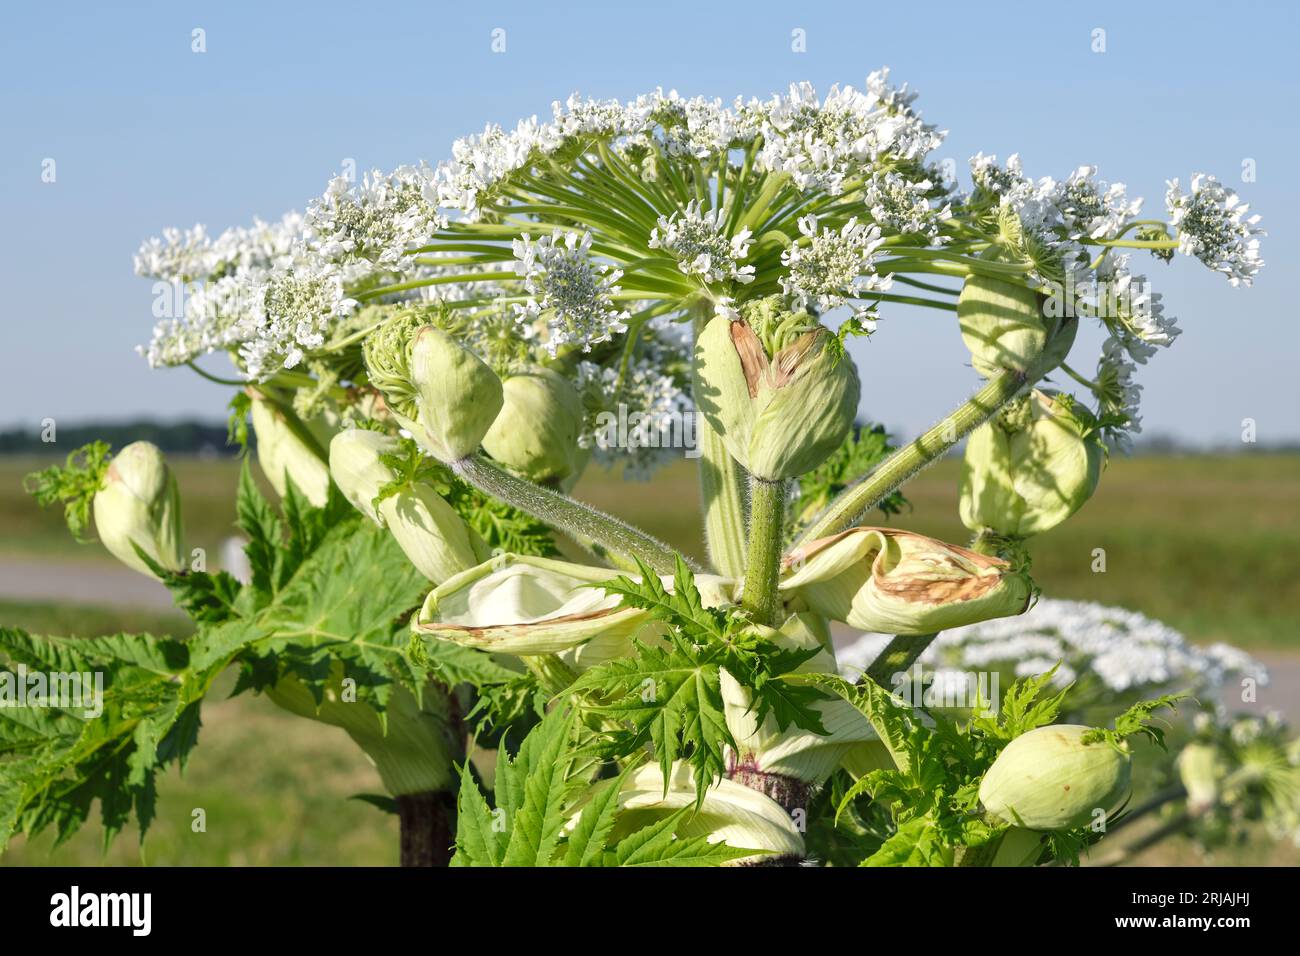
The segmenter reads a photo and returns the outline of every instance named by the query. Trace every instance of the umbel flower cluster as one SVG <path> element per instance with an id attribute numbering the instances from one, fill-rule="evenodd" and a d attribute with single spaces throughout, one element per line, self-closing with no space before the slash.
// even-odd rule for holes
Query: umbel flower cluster
<path id="1" fill-rule="evenodd" d="M 1029 676 L 1007 689 L 1005 716 L 945 722 L 889 693 L 889 673 L 907 667 L 942 632 L 1021 614 L 1036 598 L 1022 542 L 1068 519 L 1094 492 L 1109 451 L 1138 429 L 1136 367 L 1178 334 L 1129 257 L 1189 255 L 1245 285 L 1259 268 L 1257 219 L 1218 181 L 1195 176 L 1190 197 L 1171 186 L 1169 219 L 1138 219 L 1140 203 L 1084 166 L 1060 180 L 1026 178 L 1017 159 L 973 158 L 969 191 L 946 179 L 931 157 L 944 136 L 882 72 L 820 97 L 805 83 L 766 100 L 713 101 L 657 91 L 628 102 L 568 99 L 547 122 L 533 118 L 456 141 L 448 161 L 335 181 L 302 214 L 211 238 L 201 227 L 146 242 L 136 260 L 139 274 L 186 290 L 187 311 L 162 321 L 144 352 L 153 365 L 189 365 L 218 350 L 234 363 L 233 386 L 232 434 L 245 439 L 251 417 L 260 466 L 282 502 L 278 515 L 246 474 L 237 509 L 252 572 L 248 582 L 184 565 L 178 488 L 155 449 L 93 449 L 34 480 L 38 498 L 64 502 L 75 530 L 94 518 L 105 544 L 127 563 L 164 581 L 200 624 L 168 712 L 128 746 L 134 782 L 184 748 L 160 745 L 226 665 L 290 711 L 344 728 L 374 761 L 401 811 L 411 861 L 484 865 L 592 865 L 832 862 L 950 865 L 1076 860 L 1128 798 L 1132 735 L 1163 736 L 1150 718 L 1172 698 L 1138 701 L 1103 727 L 1054 724 L 1063 702 L 1047 678 Z M 983 382 L 977 392 L 909 446 L 891 449 L 882 430 L 856 426 L 861 375 L 845 344 L 898 305 L 949 312 Z M 656 465 L 687 453 L 698 462 L 709 567 L 698 567 L 646 532 L 567 495 L 594 459 L 648 477 Z M 869 513 L 896 514 L 902 483 L 966 438 L 960 514 L 973 533 L 967 547 L 864 521 Z M 839 676 L 831 623 L 892 636 L 860 681 Z M 1068 363 L 1079 321 L 1098 321 L 1109 335 L 1093 372 Z M 47 791 L 23 784 L 9 828 L 49 825 L 22 812 Z M 483 749 L 499 749 L 491 777 L 469 771 Z M 134 725 L 99 730 L 98 741 L 134 732 Z"/>

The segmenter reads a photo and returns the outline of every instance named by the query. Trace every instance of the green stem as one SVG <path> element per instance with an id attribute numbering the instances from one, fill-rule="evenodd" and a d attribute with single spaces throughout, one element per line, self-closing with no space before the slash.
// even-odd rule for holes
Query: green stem
<path id="1" fill-rule="evenodd" d="M 578 677 L 578 673 L 555 654 L 546 654 L 535 656 L 525 656 L 520 659 L 528 669 L 538 680 L 547 693 L 553 696 L 561 695 Z"/>
<path id="2" fill-rule="evenodd" d="M 894 674 L 906 672 L 937 637 L 937 632 L 926 635 L 898 635 L 894 636 L 865 672 L 864 676 L 887 690 L 893 689 L 891 679 Z"/>
<path id="3" fill-rule="evenodd" d="M 464 481 L 486 494 L 504 502 L 564 532 L 578 541 L 589 540 L 615 554 L 637 558 L 660 574 L 674 573 L 678 555 L 670 547 L 626 522 L 579 502 L 504 471 L 483 457 L 468 456 L 450 463 L 453 472 Z"/>
<path id="4" fill-rule="evenodd" d="M 996 857 L 1006 832 L 996 835 L 980 846 L 974 847 L 965 847 L 956 864 L 960 868 L 973 867 L 990 867 Z"/>
<path id="5" fill-rule="evenodd" d="M 1005 405 L 1061 363 L 1050 345 L 1024 371 L 1006 370 L 990 380 L 969 399 L 911 443 L 895 452 L 867 476 L 847 488 L 818 516 L 795 544 L 796 548 L 816 539 L 832 535 L 851 527 L 858 517 L 877 504 L 916 474 L 936 461 L 963 438 L 994 415 Z"/>
<path id="6" fill-rule="evenodd" d="M 781 553 L 784 534 L 784 518 L 786 487 L 785 481 L 770 481 L 752 475 L 750 480 L 751 496 L 748 560 L 746 568 L 741 604 L 751 612 L 755 622 L 776 627 L 779 606 L 778 585 Z"/>

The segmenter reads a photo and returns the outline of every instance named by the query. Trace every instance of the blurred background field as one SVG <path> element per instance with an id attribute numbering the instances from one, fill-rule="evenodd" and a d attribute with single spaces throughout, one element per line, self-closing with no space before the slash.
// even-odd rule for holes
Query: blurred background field
<path id="1" fill-rule="evenodd" d="M 1033 541 L 1034 576 L 1047 596 L 1123 605 L 1167 622 L 1196 642 L 1226 641 L 1258 653 L 1271 665 L 1300 662 L 1300 455 L 1261 453 L 1233 455 L 1149 455 L 1112 461 L 1095 498 L 1069 523 Z M 0 865 L 79 864 L 395 864 L 396 820 L 352 796 L 380 791 L 377 775 L 340 731 L 288 716 L 263 699 L 218 693 L 205 704 L 201 742 L 183 778 L 173 770 L 160 784 L 159 814 L 142 852 L 134 832 L 127 832 L 105 853 L 95 823 L 55 850 L 48 835 L 31 843 L 16 839 Z M 188 634 L 187 620 L 169 608 L 162 589 L 134 607 L 127 588 L 150 584 L 117 565 L 98 545 L 72 542 L 58 513 L 40 511 L 22 489 L 22 476 L 50 460 L 4 455 L 0 465 L 0 625 L 89 637 L 125 630 Z M 702 557 L 693 463 L 682 461 L 642 485 L 596 470 L 584 477 L 576 495 L 635 522 L 694 556 Z M 238 464 L 229 458 L 171 457 L 183 494 L 188 544 L 219 556 L 221 542 L 231 534 Z M 943 461 L 904 488 L 911 507 L 892 519 L 868 519 L 960 542 L 968 539 L 956 513 L 957 460 Z M 1263 840 L 1220 856 L 1222 863 L 1295 863 L 1295 851 Z M 1138 862 L 1201 863 L 1189 846 L 1167 844 L 1140 857 Z M 201 807 L 206 813 L 207 833 L 191 832 L 192 811 Z M 79 604 L 59 598 L 78 581 Z M 1105 572 L 1095 572 L 1098 548 L 1105 552 Z"/>

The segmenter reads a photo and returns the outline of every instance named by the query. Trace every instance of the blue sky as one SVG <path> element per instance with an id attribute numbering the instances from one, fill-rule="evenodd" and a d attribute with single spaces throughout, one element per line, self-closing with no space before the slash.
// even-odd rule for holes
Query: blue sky
<path id="1" fill-rule="evenodd" d="M 8 294 L 0 331 L 5 367 L 0 427 L 151 415 L 220 417 L 228 393 L 185 370 L 152 371 L 132 352 L 152 328 L 150 284 L 132 275 L 131 257 L 141 240 L 169 225 L 207 224 L 213 231 L 304 206 L 348 157 L 361 169 L 444 158 L 456 136 L 539 112 L 570 92 L 625 97 L 662 85 L 689 95 L 766 95 L 796 80 L 861 85 L 866 73 L 884 64 L 921 92 L 922 114 L 951 133 L 937 155 L 964 165 L 974 152 L 1021 153 L 1028 174 L 1062 176 L 1090 162 L 1161 214 L 1165 179 L 1207 170 L 1239 190 L 1264 217 L 1266 267 L 1253 289 L 1236 289 L 1190 260 L 1147 268 L 1184 335 L 1140 372 L 1146 432 L 1201 442 L 1237 441 L 1243 418 L 1255 418 L 1261 443 L 1298 439 L 1299 334 L 1289 282 L 1300 254 L 1296 54 L 1300 5 L 1168 3 L 818 3 L 321 3 L 42 3 L 10 6 L 0 44 L 0 269 Z M 864 381 L 863 411 L 900 433 L 914 435 L 976 385 L 953 321 L 942 314 L 901 309 L 887 314 L 876 337 L 853 347 Z M 1073 354 L 1086 366 L 1101 338 L 1085 335 Z M 207 53 L 190 52 L 193 29 L 205 30 Z M 1254 159 L 1257 182 L 1240 182 L 1244 159 Z M 506 52 L 492 53 L 492 30 L 505 30 Z M 57 181 L 42 183 L 42 162 L 55 159 Z M 806 53 L 791 51 L 794 29 L 806 31 Z M 1105 53 L 1092 52 L 1096 29 L 1105 30 Z"/>

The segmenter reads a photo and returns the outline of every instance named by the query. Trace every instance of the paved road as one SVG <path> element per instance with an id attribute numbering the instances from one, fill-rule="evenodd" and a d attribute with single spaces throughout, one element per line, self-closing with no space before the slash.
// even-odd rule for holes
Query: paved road
<path id="1" fill-rule="evenodd" d="M 7 557 L 0 559 L 0 598 L 19 601 L 84 603 L 103 606 L 165 609 L 173 606 L 170 593 L 159 583 L 120 565 L 70 561 L 50 562 Z"/>

